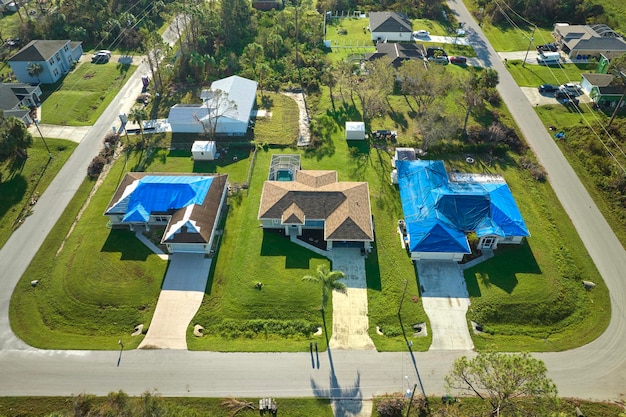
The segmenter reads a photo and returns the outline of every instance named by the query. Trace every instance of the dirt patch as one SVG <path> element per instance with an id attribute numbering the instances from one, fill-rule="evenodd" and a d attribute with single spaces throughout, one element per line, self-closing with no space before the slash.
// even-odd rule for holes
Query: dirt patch
<path id="1" fill-rule="evenodd" d="M 85 73 L 87 74 L 83 75 L 83 79 L 90 79 L 94 77 L 95 77 L 95 73 Z"/>

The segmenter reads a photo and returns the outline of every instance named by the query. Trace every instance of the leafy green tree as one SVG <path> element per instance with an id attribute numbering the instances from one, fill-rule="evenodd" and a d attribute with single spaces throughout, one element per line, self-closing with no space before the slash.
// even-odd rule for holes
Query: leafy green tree
<path id="1" fill-rule="evenodd" d="M 470 114 L 475 108 L 483 106 L 486 98 L 491 94 L 496 94 L 495 89 L 499 81 L 498 75 L 496 71 L 492 69 L 487 69 L 481 72 L 471 71 L 469 77 L 462 82 L 462 86 L 463 98 L 460 104 L 465 110 L 465 116 L 463 126 L 463 136 L 467 138 L 467 127 Z"/>
<path id="2" fill-rule="evenodd" d="M 440 65 L 425 66 L 424 61 L 414 60 L 407 60 L 398 68 L 398 76 L 402 93 L 413 98 L 417 106 L 416 113 L 421 114 L 432 105 L 435 100 L 444 98 L 447 94 L 452 82 L 446 69 Z"/>
<path id="3" fill-rule="evenodd" d="M 547 370 L 543 361 L 534 358 L 527 353 L 513 354 L 494 352 L 480 353 L 472 360 L 464 356 L 455 360 L 452 369 L 445 379 L 447 388 L 469 392 L 488 402 L 491 407 L 491 416 L 510 415 L 529 415 L 530 411 L 538 415 L 548 415 L 547 411 L 556 404 L 557 394 L 557 387 L 547 375 Z"/>
<path id="4" fill-rule="evenodd" d="M 2 111 L 0 109 L 0 159 L 5 159 L 10 157 L 21 151 L 21 152 L 25 153 L 27 148 L 31 146 L 33 142 L 33 138 L 26 126 L 22 121 L 14 117 L 5 117 Z"/>
<path id="5" fill-rule="evenodd" d="M 328 265 L 324 264 L 319 264 L 315 275 L 307 275 L 302 278 L 303 281 L 312 282 L 321 285 L 322 292 L 321 307 L 322 314 L 325 310 L 325 307 L 329 297 L 333 290 L 344 293 L 347 291 L 346 285 L 342 282 L 339 281 L 345 278 L 345 273 L 341 271 L 330 271 Z"/>

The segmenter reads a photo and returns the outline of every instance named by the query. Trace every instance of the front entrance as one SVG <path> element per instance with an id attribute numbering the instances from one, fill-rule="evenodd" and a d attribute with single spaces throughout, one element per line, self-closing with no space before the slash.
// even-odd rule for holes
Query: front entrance
<path id="1" fill-rule="evenodd" d="M 493 249 L 497 241 L 497 239 L 493 237 L 485 237 L 481 239 L 480 249 Z"/>

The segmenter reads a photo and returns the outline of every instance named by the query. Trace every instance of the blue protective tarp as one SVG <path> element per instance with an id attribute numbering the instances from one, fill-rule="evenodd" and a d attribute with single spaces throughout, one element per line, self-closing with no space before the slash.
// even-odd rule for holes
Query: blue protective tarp
<path id="1" fill-rule="evenodd" d="M 412 252 L 470 252 L 465 233 L 474 232 L 479 236 L 494 235 L 505 237 L 512 236 L 529 236 L 528 231 L 515 202 L 509 188 L 504 181 L 492 182 L 474 182 L 470 181 L 450 182 L 443 161 L 396 161 L 400 192 L 407 230 Z"/>
<path id="2" fill-rule="evenodd" d="M 146 176 L 139 180 L 138 184 L 129 197 L 128 206 L 123 222 L 147 222 L 151 212 L 164 213 L 170 210 L 176 210 L 193 204 L 202 205 L 214 177 L 194 176 Z"/>

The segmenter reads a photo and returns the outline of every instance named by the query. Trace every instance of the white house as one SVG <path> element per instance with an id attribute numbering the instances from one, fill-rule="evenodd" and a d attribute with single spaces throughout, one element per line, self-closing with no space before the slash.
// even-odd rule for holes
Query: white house
<path id="1" fill-rule="evenodd" d="M 203 102 L 199 104 L 178 104 L 170 108 L 168 120 L 173 133 L 203 133 L 219 135 L 238 136 L 243 135 L 247 132 L 251 115 L 256 99 L 257 82 L 236 75 L 213 82 L 210 89 L 202 91 L 201 98 Z"/>
<path id="2" fill-rule="evenodd" d="M 365 132 L 365 122 L 346 122 L 345 124 L 346 136 L 346 140 L 365 140 L 366 133 Z"/>
<path id="3" fill-rule="evenodd" d="M 372 40 L 385 42 L 388 41 L 402 41 L 409 42 L 412 38 L 412 25 L 409 19 L 404 15 L 394 12 L 371 12 L 369 16 L 370 25 L 369 26 Z"/>
<path id="4" fill-rule="evenodd" d="M 3 112 L 5 117 L 13 116 L 23 121 L 28 126 L 34 122 L 30 116 L 30 108 L 41 105 L 40 97 L 42 93 L 40 87 L 22 83 L 2 83 L 0 86 L 0 108 Z"/>
<path id="5" fill-rule="evenodd" d="M 51 84 L 57 81 L 70 70 L 73 62 L 77 62 L 80 58 L 83 52 L 81 42 L 73 42 L 69 40 L 33 40 L 8 59 L 8 62 L 19 82 L 26 83 L 34 83 Z M 41 73 L 38 75 L 29 75 L 28 67 L 33 64 L 37 64 L 41 66 Z"/>
<path id="6" fill-rule="evenodd" d="M 133 230 L 138 227 L 149 228 L 155 226 L 165 227 L 164 233 L 161 239 L 161 244 L 165 245 L 169 253 L 182 252 L 211 254 L 217 227 L 227 194 L 227 174 L 171 173 L 153 173 L 129 172 L 125 176 L 112 198 L 104 214 L 108 216 L 112 227 L 117 228 L 123 227 Z"/>
<path id="7" fill-rule="evenodd" d="M 191 151 L 193 160 L 204 161 L 210 160 L 214 160 L 217 152 L 216 143 L 213 141 L 194 141 Z"/>

